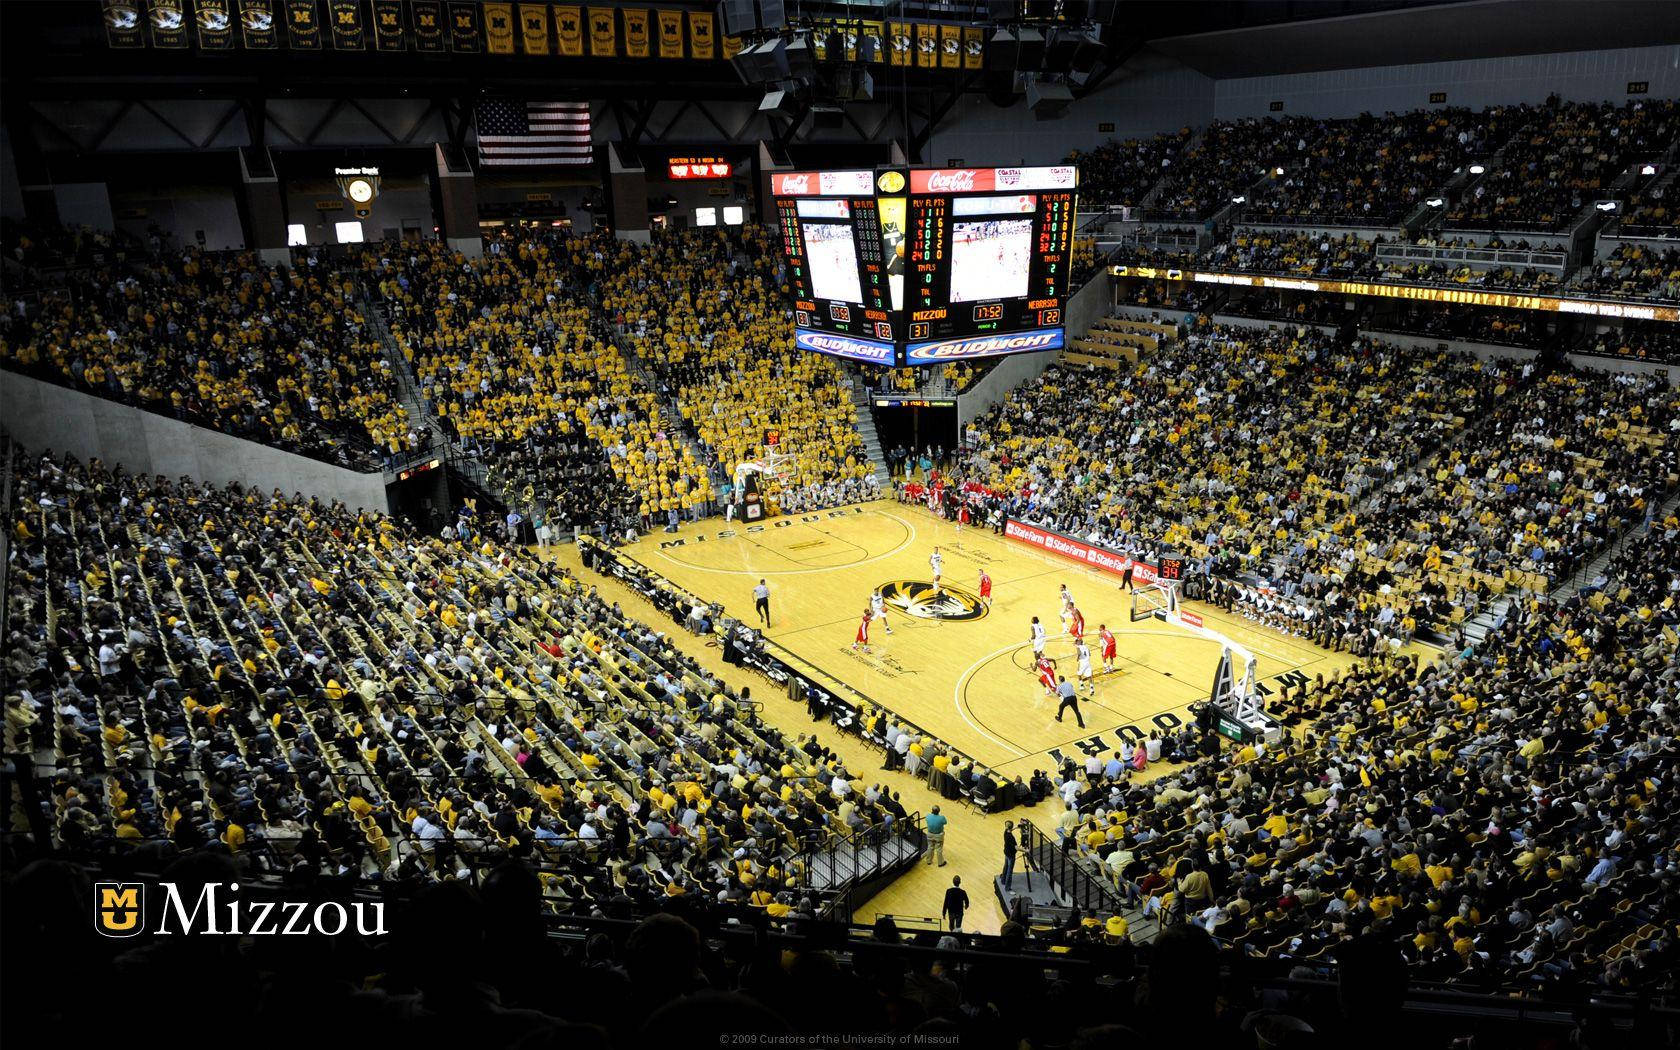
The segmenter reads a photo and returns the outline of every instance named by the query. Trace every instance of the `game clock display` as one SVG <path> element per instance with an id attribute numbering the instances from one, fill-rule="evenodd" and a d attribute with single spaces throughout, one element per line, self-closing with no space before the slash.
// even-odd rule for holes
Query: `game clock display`
<path id="1" fill-rule="evenodd" d="M 772 189 L 792 296 L 798 347 L 879 364 L 935 365 L 948 361 L 1061 348 L 1076 214 L 1077 168 L 1057 167 L 900 169 L 773 173 Z"/>

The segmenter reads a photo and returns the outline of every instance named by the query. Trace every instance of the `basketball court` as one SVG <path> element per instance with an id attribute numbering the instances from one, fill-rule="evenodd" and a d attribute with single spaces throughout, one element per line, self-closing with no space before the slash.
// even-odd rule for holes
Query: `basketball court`
<path id="1" fill-rule="evenodd" d="M 1080 743 L 1112 750 L 1123 734 L 1137 740 L 1184 725 L 1189 705 L 1208 696 L 1220 663 L 1222 644 L 1156 618 L 1132 622 L 1133 601 L 1118 578 L 973 526 L 960 530 L 921 507 L 884 501 L 745 524 L 714 519 L 645 537 L 621 552 L 747 623 L 756 623 L 752 590 L 762 577 L 770 587 L 772 623 L 768 638 L 829 689 L 845 687 L 1008 776 L 1055 768 L 1063 755 L 1083 756 Z M 1261 691 L 1354 665 L 1354 660 L 1199 603 L 1183 602 L 1212 628 L 1253 651 Z M 1059 588 L 1066 583 L 1083 618 L 1096 672 L 1094 697 L 1080 700 L 1086 728 L 1054 720 L 1059 701 L 1046 695 L 1035 674 L 1030 622 L 1037 615 L 1049 636 L 1045 653 L 1057 662 L 1057 673 L 1078 684 L 1074 644 L 1061 625 Z M 864 612 L 877 589 L 882 593 L 892 634 L 872 624 L 869 653 L 851 647 Z M 1103 674 L 1097 633 L 1104 623 L 1118 638 L 1116 672 Z M 934 594 L 929 559 L 936 545 L 943 556 L 942 592 Z M 992 577 L 992 607 L 980 603 L 978 580 L 982 569 Z"/>

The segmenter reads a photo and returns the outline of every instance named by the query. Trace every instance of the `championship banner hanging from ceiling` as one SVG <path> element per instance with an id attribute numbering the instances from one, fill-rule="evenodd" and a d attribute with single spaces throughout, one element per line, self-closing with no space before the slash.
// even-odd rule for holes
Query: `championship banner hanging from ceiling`
<path id="1" fill-rule="evenodd" d="M 663 9 L 657 12 L 659 31 L 659 57 L 663 59 L 680 59 L 684 57 L 682 24 L 683 20 L 683 12 Z"/>
<path id="2" fill-rule="evenodd" d="M 651 44 L 649 20 L 649 11 L 645 8 L 626 8 L 622 11 L 625 28 L 625 51 L 627 56 L 633 58 L 649 58 L 651 53 Z"/>
<path id="3" fill-rule="evenodd" d="M 334 50 L 359 51 L 366 48 L 366 30 L 360 0 L 329 0 L 328 6 Z"/>
<path id="4" fill-rule="evenodd" d="M 725 36 L 720 38 L 720 55 L 725 60 L 731 60 L 741 51 L 743 44 L 739 37 Z"/>
<path id="5" fill-rule="evenodd" d="M 478 4 L 469 0 L 450 0 L 448 6 L 450 21 L 450 34 L 451 50 L 460 53 L 478 53 L 481 49 L 481 34 L 478 18 Z"/>
<path id="6" fill-rule="evenodd" d="M 688 17 L 691 57 L 697 59 L 712 60 L 715 56 L 714 15 L 708 11 L 704 12 L 690 11 Z"/>
<path id="7" fill-rule="evenodd" d="M 971 70 L 983 68 L 983 58 L 985 38 L 984 30 L 979 27 L 964 27 L 963 32 L 963 68 Z"/>
<path id="8" fill-rule="evenodd" d="M 381 51 L 401 51 L 405 49 L 404 6 L 400 0 L 372 0 L 373 20 L 375 49 Z"/>
<path id="9" fill-rule="evenodd" d="M 892 22 L 888 24 L 887 55 L 889 66 L 907 66 L 911 64 L 912 41 L 910 24 L 902 22 Z"/>
<path id="10" fill-rule="evenodd" d="M 233 46 L 233 23 L 230 7 L 232 0 L 195 0 L 195 20 L 200 48 L 204 50 L 227 50 Z"/>
<path id="11" fill-rule="evenodd" d="M 548 11 L 546 4 L 540 3 L 522 3 L 517 6 L 521 37 L 525 55 L 546 56 L 550 54 Z"/>
<path id="12" fill-rule="evenodd" d="M 514 42 L 513 5 L 508 2 L 488 2 L 483 4 L 485 48 L 489 54 L 512 55 L 515 50 Z"/>
<path id="13" fill-rule="evenodd" d="M 152 0 L 149 9 L 149 19 L 152 45 L 158 48 L 175 49 L 188 47 L 187 24 L 184 9 L 184 0 Z"/>
<path id="14" fill-rule="evenodd" d="M 565 57 L 580 57 L 584 54 L 583 31 L 583 16 L 581 6 L 555 4 L 553 10 L 557 40 L 558 53 Z"/>
<path id="15" fill-rule="evenodd" d="M 919 23 L 915 25 L 916 37 L 916 66 L 920 68 L 933 68 L 937 65 L 938 53 L 937 26 L 925 23 Z"/>
<path id="16" fill-rule="evenodd" d="M 940 67 L 950 69 L 960 68 L 962 59 L 961 27 L 953 25 L 941 25 L 939 29 L 940 33 Z"/>
<path id="17" fill-rule="evenodd" d="M 616 18 L 615 8 L 594 6 L 588 9 L 590 44 L 590 56 L 595 57 L 616 57 Z"/>
<path id="18" fill-rule="evenodd" d="M 295 50 L 319 50 L 322 46 L 322 40 L 316 0 L 287 0 L 287 34 L 289 47 Z"/>
<path id="19" fill-rule="evenodd" d="M 274 0 L 240 0 L 240 20 L 245 47 L 252 49 L 275 49 L 278 44 L 278 38 Z"/>
<path id="20" fill-rule="evenodd" d="M 144 45 L 141 33 L 141 12 L 139 0 L 103 0 L 102 20 L 106 33 L 108 45 L 114 48 L 138 48 Z"/>
<path id="21" fill-rule="evenodd" d="M 412 0 L 410 5 L 413 13 L 413 30 L 415 49 L 420 52 L 440 53 L 446 50 L 445 31 L 445 17 L 442 0 Z"/>

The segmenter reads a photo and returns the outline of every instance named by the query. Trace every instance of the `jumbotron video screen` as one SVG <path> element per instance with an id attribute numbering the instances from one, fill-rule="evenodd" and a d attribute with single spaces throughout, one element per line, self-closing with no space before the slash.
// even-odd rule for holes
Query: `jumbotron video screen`
<path id="1" fill-rule="evenodd" d="M 1072 166 L 1044 167 L 847 170 L 774 174 L 772 186 L 793 295 L 797 344 L 802 348 L 882 365 L 932 366 L 946 361 L 1060 349 L 1064 340 L 1063 320 L 1076 215 L 1077 169 Z"/>

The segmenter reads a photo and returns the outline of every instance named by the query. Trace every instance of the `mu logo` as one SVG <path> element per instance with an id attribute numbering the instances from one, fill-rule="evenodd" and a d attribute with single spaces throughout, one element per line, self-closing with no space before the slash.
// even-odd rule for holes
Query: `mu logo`
<path id="1" fill-rule="evenodd" d="M 931 582 L 899 580 L 882 584 L 877 590 L 886 605 L 899 609 L 909 615 L 921 618 L 960 621 L 976 620 L 985 616 L 988 610 L 975 595 L 959 588 L 942 585 L 936 593 Z"/>
<path id="2" fill-rule="evenodd" d="M 131 937 L 142 933 L 145 924 L 144 909 L 144 885 L 137 883 L 95 883 L 95 926 L 98 932 L 109 937 Z"/>

